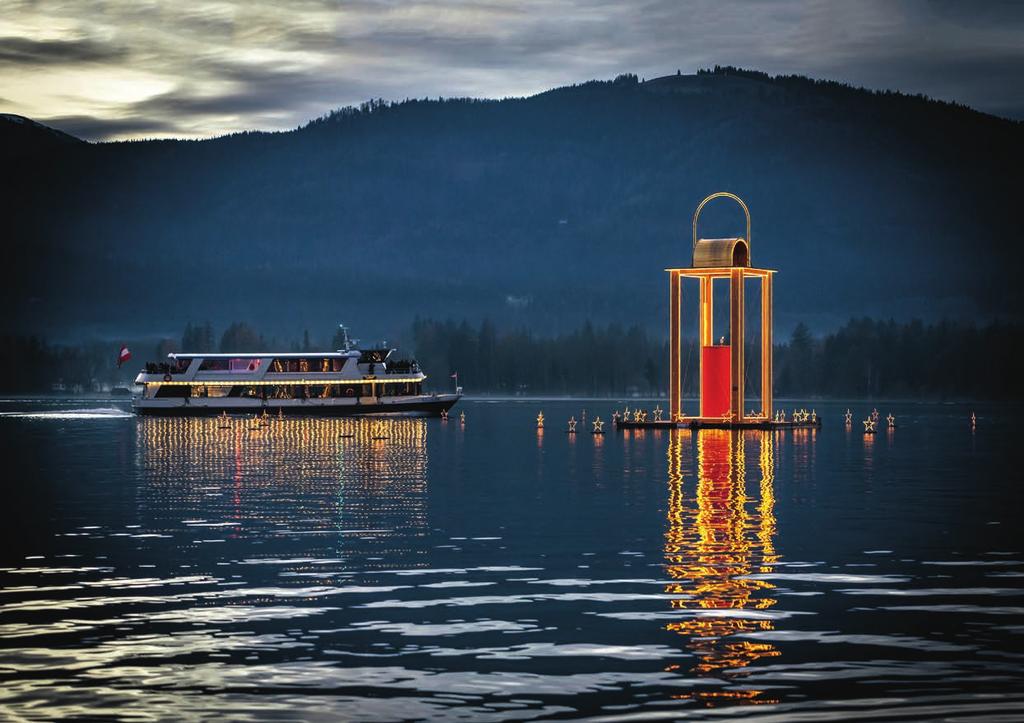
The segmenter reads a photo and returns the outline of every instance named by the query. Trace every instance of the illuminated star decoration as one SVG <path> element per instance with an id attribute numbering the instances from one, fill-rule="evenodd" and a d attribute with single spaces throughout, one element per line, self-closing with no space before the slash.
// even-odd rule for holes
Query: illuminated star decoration
<path id="1" fill-rule="evenodd" d="M 544 416 L 542 410 L 537 416 L 536 421 L 537 419 L 537 428 L 541 430 L 544 426 Z"/>
<path id="2" fill-rule="evenodd" d="M 977 419 L 975 413 L 972 411 L 970 419 L 971 425 L 972 427 L 976 426 L 976 421 Z"/>
<path id="3" fill-rule="evenodd" d="M 891 413 L 886 416 L 887 424 L 888 428 L 894 428 L 895 426 L 895 418 Z"/>
<path id="4" fill-rule="evenodd" d="M 460 423 L 465 426 L 466 417 L 465 413 L 464 411 L 460 413 Z"/>
<path id="5" fill-rule="evenodd" d="M 593 427 L 592 434 L 603 434 L 603 421 L 598 416 L 593 423 Z"/>
<path id="6" fill-rule="evenodd" d="M 873 408 L 871 415 L 871 418 L 876 421 L 877 421 L 879 417 L 879 413 L 877 409 L 878 408 Z"/>
<path id="7" fill-rule="evenodd" d="M 573 434 L 576 432 L 577 421 L 572 416 L 568 422 L 568 433 Z"/>
<path id="8" fill-rule="evenodd" d="M 870 417 L 863 421 L 864 427 L 865 427 L 864 432 L 867 434 L 876 432 L 876 421 Z"/>
<path id="9" fill-rule="evenodd" d="M 440 414 L 442 422 L 443 421 L 447 421 L 448 419 L 448 410 L 444 409 L 445 410 L 442 410 Z"/>
<path id="10" fill-rule="evenodd" d="M 810 417 L 810 422 L 811 420 L 812 424 L 816 424 L 817 423 L 817 419 L 816 410 L 812 409 Z"/>
<path id="11" fill-rule="evenodd" d="M 634 412 L 634 422 L 638 423 L 644 421 L 646 413 L 639 409 Z"/>
<path id="12" fill-rule="evenodd" d="M 658 404 L 653 411 L 654 417 L 654 421 L 658 422 L 662 421 L 663 411 Z"/>
<path id="13" fill-rule="evenodd" d="M 631 414 L 631 413 L 627 404 L 622 416 L 623 420 L 628 422 Z"/>
<path id="14" fill-rule="evenodd" d="M 844 416 L 846 425 L 851 425 L 852 423 L 852 413 L 849 407 L 846 411 Z"/>

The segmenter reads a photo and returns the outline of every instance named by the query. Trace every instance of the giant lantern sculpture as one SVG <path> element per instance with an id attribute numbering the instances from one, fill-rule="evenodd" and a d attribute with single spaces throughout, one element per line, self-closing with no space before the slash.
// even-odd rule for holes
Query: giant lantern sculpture
<path id="1" fill-rule="evenodd" d="M 749 209 L 738 196 L 724 191 L 707 196 L 698 206 L 693 217 L 692 267 L 666 269 L 670 276 L 670 417 L 673 422 L 694 426 L 739 427 L 772 425 L 772 277 L 775 271 L 751 267 L 751 226 Z M 681 374 L 681 334 L 684 279 L 698 279 L 699 406 L 696 415 L 685 415 L 683 408 Z M 708 203 L 719 198 L 731 199 L 741 207 L 746 217 L 746 235 L 742 238 L 698 238 L 697 232 L 700 213 Z M 748 370 L 745 350 L 746 286 L 749 279 L 759 279 L 760 313 L 760 361 L 758 371 Z M 716 329 L 714 307 L 716 282 L 728 285 L 728 330 Z M 745 389 L 749 374 L 760 376 L 760 410 L 745 411 Z"/>

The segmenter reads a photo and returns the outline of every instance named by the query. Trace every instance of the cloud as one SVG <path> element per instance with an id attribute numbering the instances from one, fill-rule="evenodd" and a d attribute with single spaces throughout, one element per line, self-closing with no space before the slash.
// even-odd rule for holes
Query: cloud
<path id="1" fill-rule="evenodd" d="M 78 63 L 102 61 L 115 61 L 123 59 L 128 55 L 124 49 L 91 39 L 57 40 L 36 40 L 23 37 L 9 36 L 0 38 L 0 65 L 22 66 L 27 65 L 65 65 Z"/>
<path id="2" fill-rule="evenodd" d="M 145 5 L 123 0 L 82 0 L 73 4 L 50 0 L 15 1 L 0 23 L 0 94 L 12 101 L 11 111 L 42 118 L 69 117 L 88 138 L 134 137 L 135 133 L 205 136 L 240 130 L 292 128 L 328 110 L 370 98 L 528 95 L 555 86 L 631 72 L 648 77 L 722 64 L 829 78 L 867 87 L 894 89 L 962 102 L 990 112 L 1020 117 L 1024 102 L 1023 4 L 1011 2 L 965 4 L 944 0 L 866 0 L 857 4 L 816 0 L 643 0 L 634 4 L 610 0 L 437 0 L 430 2 L 299 0 L 293 3 L 233 0 Z"/>
<path id="3" fill-rule="evenodd" d="M 177 123 L 159 119 L 136 116 L 121 119 L 103 118 L 88 116 L 57 116 L 37 119 L 40 123 L 79 138 L 103 141 L 127 137 L 164 137 L 174 134 L 178 128 Z"/>

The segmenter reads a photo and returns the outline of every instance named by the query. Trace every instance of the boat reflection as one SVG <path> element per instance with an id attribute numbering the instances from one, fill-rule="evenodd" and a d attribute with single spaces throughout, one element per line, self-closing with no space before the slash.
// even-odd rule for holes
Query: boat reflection
<path id="1" fill-rule="evenodd" d="M 774 440 L 771 431 L 706 430 L 672 432 L 668 449 L 668 522 L 665 540 L 666 571 L 672 581 L 665 591 L 680 597 L 672 599 L 672 609 L 691 611 L 685 618 L 668 624 L 665 629 L 683 636 L 697 660 L 691 671 L 704 676 L 717 676 L 747 667 L 758 660 L 781 654 L 772 644 L 746 638 L 745 634 L 774 629 L 774 620 L 763 612 L 775 605 L 770 582 L 750 576 L 771 571 L 778 558 L 774 544 L 776 525 L 774 514 Z M 704 692 L 694 695 L 708 703 L 723 697 L 767 703 L 758 690 Z M 695 487 L 687 489 L 683 461 L 683 450 L 690 447 L 696 435 L 697 478 Z M 754 496 L 747 496 L 748 453 L 757 455 L 758 489 Z"/>
<path id="2" fill-rule="evenodd" d="M 163 516 L 175 521 L 201 520 L 217 524 L 227 537 L 301 536 L 310 555 L 320 539 L 319 550 L 352 561 L 356 556 L 366 568 L 388 563 L 417 564 L 407 556 L 414 552 L 415 540 L 426 535 L 427 448 L 425 420 L 413 418 L 359 418 L 337 419 L 309 418 L 174 418 L 144 417 L 137 421 L 136 465 L 141 478 L 139 506 L 155 528 Z"/>

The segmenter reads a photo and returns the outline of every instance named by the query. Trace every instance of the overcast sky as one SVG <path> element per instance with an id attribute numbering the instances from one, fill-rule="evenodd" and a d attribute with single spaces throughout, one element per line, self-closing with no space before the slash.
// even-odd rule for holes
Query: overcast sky
<path id="1" fill-rule="evenodd" d="M 721 64 L 789 74 L 799 74 L 959 101 L 984 111 L 1024 119 L 1024 2 L 958 2 L 954 0 L 865 0 L 859 1 L 741 0 L 542 0 L 330 1 L 248 0 L 148 2 L 144 0 L 0 0 L 0 111 L 28 116 L 91 140 L 149 137 L 204 137 L 248 129 L 289 129 L 334 108 L 374 98 L 457 96 L 496 97 L 528 95 L 556 86 L 632 72 L 646 78 Z"/>

